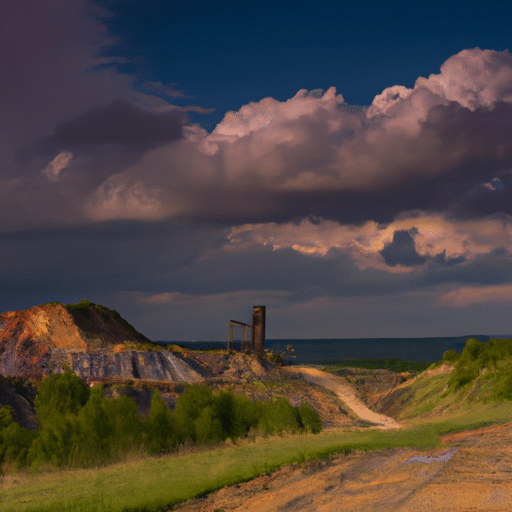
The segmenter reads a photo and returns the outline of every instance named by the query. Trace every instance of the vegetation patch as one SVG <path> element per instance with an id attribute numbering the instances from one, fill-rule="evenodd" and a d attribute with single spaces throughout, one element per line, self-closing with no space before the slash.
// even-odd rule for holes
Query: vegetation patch
<path id="1" fill-rule="evenodd" d="M 399 373 L 408 372 L 415 374 L 425 370 L 432 364 L 428 362 L 402 361 L 398 359 L 392 358 L 390 359 L 376 359 L 350 360 L 332 363 L 326 363 L 322 365 L 324 370 L 337 375 L 343 375 L 344 370 L 347 368 L 362 368 L 374 370 L 377 369 L 382 369 Z"/>
<path id="2" fill-rule="evenodd" d="M 298 407 L 293 407 L 283 398 L 276 398 L 270 402 L 254 401 L 224 389 L 215 391 L 207 384 L 188 385 L 180 397 L 173 412 L 161 397 L 158 389 L 154 389 L 149 415 L 143 418 L 139 417 L 136 403 L 126 395 L 106 398 L 102 384 L 89 388 L 73 373 L 68 371 L 45 378 L 40 385 L 33 405 L 42 428 L 37 432 L 30 432 L 13 421 L 11 411 L 6 407 L 0 408 L 0 462 L 14 469 L 27 467 L 38 470 L 47 466 L 64 467 L 82 467 L 107 464 L 125 459 L 130 454 L 162 454 L 177 450 L 185 444 L 207 445 L 245 437 L 250 434 L 267 436 L 279 434 L 306 432 L 318 433 L 322 429 L 318 413 L 305 401 Z"/>
<path id="3" fill-rule="evenodd" d="M 229 441 L 214 449 L 200 448 L 191 453 L 141 459 L 96 469 L 67 470 L 28 474 L 20 473 L 6 476 L 0 482 L 2 497 L 0 512 L 54 512 L 75 511 L 88 512 L 157 511 L 164 507 L 203 495 L 225 486 L 243 482 L 291 463 L 302 463 L 308 460 L 322 459 L 357 450 L 375 450 L 398 447 L 410 447 L 425 449 L 441 445 L 439 439 L 441 435 L 466 428 L 476 428 L 494 423 L 512 420 L 512 412 L 509 403 L 499 404 L 482 404 L 468 412 L 453 415 L 441 421 L 410 425 L 398 431 L 365 430 L 361 431 L 331 430 L 315 435 L 284 436 L 261 438 L 253 442 L 241 441 Z M 40 498 L 44 494 L 44 504 Z"/>
<path id="4" fill-rule="evenodd" d="M 488 399 L 495 401 L 512 400 L 512 340 L 508 339 L 490 339 L 486 344 L 474 339 L 468 339 L 461 355 L 454 361 L 454 369 L 448 383 L 450 390 L 455 391 L 473 384 L 483 376 L 487 380 L 492 380 L 494 384 L 492 392 Z"/>

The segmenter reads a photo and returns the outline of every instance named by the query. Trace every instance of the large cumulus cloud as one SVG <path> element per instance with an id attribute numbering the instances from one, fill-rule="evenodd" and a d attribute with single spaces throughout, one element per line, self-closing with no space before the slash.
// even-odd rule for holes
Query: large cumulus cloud
<path id="1" fill-rule="evenodd" d="M 243 106 L 238 112 L 229 112 L 210 135 L 192 124 L 185 131 L 185 140 L 149 152 L 134 165 L 106 180 L 90 199 L 88 213 L 94 218 L 123 218 L 122 196 L 116 197 L 118 208 L 102 208 L 102 200 L 112 203 L 112 197 L 105 197 L 104 190 L 122 186 L 123 194 L 131 187 L 158 190 L 161 216 L 204 218 L 229 223 L 282 220 L 313 214 L 347 223 L 367 221 L 390 222 L 400 212 L 416 209 L 435 211 L 449 210 L 461 216 L 502 211 L 510 213 L 510 177 L 512 166 L 512 144 L 509 137 L 512 126 L 512 55 L 507 51 L 500 52 L 476 49 L 463 51 L 444 62 L 440 74 L 418 79 L 413 89 L 395 85 L 377 96 L 371 106 L 356 108 L 346 104 L 333 86 L 324 93 L 301 91 L 284 103 L 268 98 Z M 487 185 L 498 177 L 505 186 L 497 203 L 494 189 Z"/>

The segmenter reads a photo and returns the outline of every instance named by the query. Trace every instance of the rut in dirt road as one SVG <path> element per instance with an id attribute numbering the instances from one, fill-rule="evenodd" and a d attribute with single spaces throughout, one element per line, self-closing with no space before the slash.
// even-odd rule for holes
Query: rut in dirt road
<path id="1" fill-rule="evenodd" d="M 356 395 L 353 389 L 344 378 L 333 375 L 315 368 L 303 367 L 286 367 L 286 370 L 299 375 L 305 380 L 331 390 L 335 392 L 338 397 L 361 419 L 375 424 L 376 428 L 387 429 L 401 428 L 401 425 L 392 418 L 383 414 L 379 414 L 369 409 Z"/>

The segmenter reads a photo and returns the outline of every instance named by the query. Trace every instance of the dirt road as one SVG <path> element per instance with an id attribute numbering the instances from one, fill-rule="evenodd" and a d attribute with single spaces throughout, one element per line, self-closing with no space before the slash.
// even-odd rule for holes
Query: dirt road
<path id="1" fill-rule="evenodd" d="M 301 375 L 303 379 L 331 390 L 335 392 L 340 399 L 361 419 L 375 424 L 376 427 L 383 429 L 400 428 L 400 425 L 392 418 L 385 415 L 379 414 L 369 409 L 356 395 L 351 385 L 347 383 L 346 379 L 328 373 L 315 368 L 303 367 L 285 367 L 286 371 Z"/>
<path id="2" fill-rule="evenodd" d="M 371 452 L 356 452 L 327 461 L 308 462 L 301 466 L 294 464 L 242 484 L 224 488 L 205 497 L 174 506 L 171 510 L 183 512 L 302 512 L 306 510 L 310 512 L 364 512 L 368 511 L 391 512 L 509 512 L 512 508 L 512 423 L 446 435 L 441 440 L 445 446 L 423 452 L 413 448 L 397 448 Z M 357 397 L 345 380 L 311 368 L 293 368 L 293 372 L 300 372 L 305 379 L 333 390 L 362 419 L 381 424 L 382 428 L 398 428 L 398 424 L 391 418 L 371 412 Z"/>
<path id="3" fill-rule="evenodd" d="M 453 446 L 442 447 L 424 452 L 407 448 L 388 449 L 376 452 L 354 453 L 329 461 L 307 463 L 303 466 L 293 465 L 285 467 L 269 475 L 264 475 L 244 484 L 224 488 L 204 498 L 191 501 L 175 508 L 181 512 L 307 512 L 377 512 L 503 512 L 512 510 L 512 423 L 500 428 L 479 429 L 478 435 L 453 436 L 452 441 L 457 441 L 457 452 L 447 462 L 434 461 L 427 464 L 419 462 L 408 462 L 412 457 L 420 455 L 435 458 L 449 451 Z"/>

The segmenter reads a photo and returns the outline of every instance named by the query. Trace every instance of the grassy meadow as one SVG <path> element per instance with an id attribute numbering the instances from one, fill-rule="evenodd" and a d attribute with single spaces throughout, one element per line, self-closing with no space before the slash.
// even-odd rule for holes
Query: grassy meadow
<path id="1" fill-rule="evenodd" d="M 215 445 L 191 446 L 170 454 L 157 456 L 135 455 L 126 462 L 86 469 L 57 469 L 49 464 L 36 472 L 28 468 L 0 476 L 0 512 L 57 512 L 61 511 L 86 512 L 155 512 L 173 504 L 206 494 L 221 487 L 246 481 L 290 463 L 302 463 L 307 460 L 324 458 L 357 450 L 377 450 L 396 447 L 413 447 L 421 450 L 440 445 L 440 436 L 446 433 L 512 421 L 512 402 L 509 396 L 512 385 L 512 368 L 508 362 L 512 353 L 512 343 L 490 343 L 487 347 L 470 342 L 461 354 L 447 353 L 444 362 L 454 368 L 450 373 L 423 372 L 408 384 L 392 391 L 391 399 L 397 403 L 394 416 L 404 427 L 398 430 L 379 430 L 366 428 L 334 429 L 314 434 L 309 433 L 272 435 L 265 437 L 230 439 Z"/>

